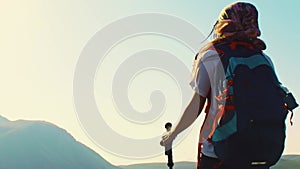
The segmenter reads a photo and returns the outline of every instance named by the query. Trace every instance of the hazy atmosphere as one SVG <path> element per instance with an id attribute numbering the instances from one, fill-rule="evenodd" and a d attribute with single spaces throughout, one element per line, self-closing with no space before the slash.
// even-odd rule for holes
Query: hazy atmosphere
<path id="1" fill-rule="evenodd" d="M 1 26 L 0 33 L 0 54 L 1 58 L 0 69 L 1 80 L 0 115 L 11 121 L 22 119 L 44 121 L 51 123 L 65 130 L 78 141 L 90 148 L 110 163 L 117 166 L 123 165 L 155 162 L 162 163 L 166 161 L 164 150 L 158 143 L 164 130 L 164 124 L 168 121 L 176 123 L 191 96 L 192 90 L 189 85 L 191 67 L 194 56 L 201 45 L 201 41 L 209 34 L 223 7 L 234 1 L 202 0 L 179 1 L 139 0 L 74 0 L 14 0 L 8 1 L 0 0 L 0 13 Z M 261 37 L 267 44 L 266 53 L 273 59 L 280 82 L 291 90 L 300 102 L 299 56 L 298 51 L 300 35 L 298 31 L 300 14 L 299 9 L 300 2 L 296 0 L 278 1 L 268 1 L 254 0 L 249 2 L 255 4 L 259 11 L 259 22 L 262 33 Z M 203 113 L 191 128 L 176 140 L 173 154 L 175 162 L 185 161 L 196 162 L 197 145 L 200 126 L 204 117 Z M 284 155 L 299 155 L 300 108 L 294 112 L 293 127 L 287 119 L 287 137 Z M 95 157 L 94 152 L 84 149 L 91 157 Z"/>

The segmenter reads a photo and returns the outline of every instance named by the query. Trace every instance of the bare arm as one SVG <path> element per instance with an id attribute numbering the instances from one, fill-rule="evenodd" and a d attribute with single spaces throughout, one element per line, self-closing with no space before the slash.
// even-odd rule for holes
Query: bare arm
<path id="1" fill-rule="evenodd" d="M 197 118 L 199 114 L 202 110 L 204 106 L 206 99 L 206 98 L 201 96 L 195 92 L 190 102 L 186 108 L 180 120 L 172 133 L 169 137 L 164 143 L 166 144 L 164 145 L 171 143 L 176 136 L 191 125 Z"/>

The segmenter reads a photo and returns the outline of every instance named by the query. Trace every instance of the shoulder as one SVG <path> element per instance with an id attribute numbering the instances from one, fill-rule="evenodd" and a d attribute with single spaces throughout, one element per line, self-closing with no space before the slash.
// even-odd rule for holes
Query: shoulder
<path id="1" fill-rule="evenodd" d="M 171 133 L 169 132 L 165 132 L 161 135 L 164 136 L 169 135 Z"/>
<path id="2" fill-rule="evenodd" d="M 199 58 L 201 61 L 202 62 L 210 61 L 219 60 L 219 55 L 217 51 L 215 50 L 208 50 L 199 55 L 202 57 Z"/>
<path id="3" fill-rule="evenodd" d="M 274 68 L 274 65 L 271 59 L 267 54 L 263 53 L 262 53 L 266 60 L 270 63 L 273 68 Z"/>
<path id="4" fill-rule="evenodd" d="M 168 139 L 168 138 L 170 134 L 170 132 L 164 132 L 162 136 L 163 141 L 164 140 Z"/>
<path id="5" fill-rule="evenodd" d="M 267 60 L 271 61 L 271 59 L 266 53 L 262 53 L 263 55 Z"/>

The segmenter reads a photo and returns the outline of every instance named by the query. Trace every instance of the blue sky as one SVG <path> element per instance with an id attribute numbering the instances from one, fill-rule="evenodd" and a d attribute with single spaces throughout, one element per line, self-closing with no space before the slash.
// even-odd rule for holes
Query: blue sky
<path id="1" fill-rule="evenodd" d="M 95 34 L 109 24 L 127 16 L 150 12 L 168 14 L 182 19 L 193 25 L 205 35 L 208 35 L 222 8 L 233 1 L 209 0 L 211 1 L 197 0 L 182 1 L 178 0 L 167 0 L 163 1 L 157 0 L 99 0 L 79 0 L 75 1 L 67 0 L 62 1 L 32 0 L 25 1 L 19 0 L 1 2 L 0 11 L 1 26 L 0 37 L 0 54 L 1 58 L 0 71 L 2 86 L 0 90 L 1 98 L 0 115 L 4 116 L 11 120 L 23 119 L 34 120 L 43 120 L 51 122 L 65 129 L 73 135 L 76 139 L 92 148 L 102 156 L 114 164 L 119 165 L 132 163 L 159 162 L 166 161 L 162 153 L 151 158 L 135 159 L 123 157 L 112 153 L 98 146 L 84 131 L 77 116 L 73 101 L 73 79 L 78 59 L 84 47 Z M 291 90 L 299 101 L 300 99 L 300 83 L 298 66 L 300 61 L 297 50 L 299 46 L 300 33 L 296 31 L 300 25 L 298 21 L 300 17 L 299 7 L 300 2 L 295 0 L 279 1 L 254 0 L 249 2 L 255 4 L 259 12 L 259 21 L 262 34 L 261 38 L 267 43 L 266 53 L 273 59 L 280 81 Z M 178 55 L 185 55 L 186 57 L 178 56 L 185 64 L 190 65 L 194 53 L 186 49 L 175 41 L 161 37 L 147 36 L 130 39 L 114 49 L 109 56 L 112 58 L 117 56 L 122 60 L 120 53 L 125 52 L 126 56 L 138 50 L 137 46 L 143 49 L 158 48 L 169 51 Z M 163 121 L 169 119 L 176 120 L 168 114 L 161 116 L 161 120 L 147 126 L 137 126 L 123 119 L 115 114 L 102 114 L 110 122 L 115 119 L 120 123 L 110 124 L 116 130 L 127 132 L 127 136 L 143 138 L 150 137 L 146 134 L 159 135 L 163 132 Z M 182 141 L 174 150 L 174 156 L 177 161 L 196 161 L 196 145 L 201 119 L 199 119 L 194 126 L 187 138 Z M 295 123 L 292 128 L 287 122 L 287 138 L 285 154 L 300 154 L 298 130 L 300 129 L 299 110 L 296 110 L 294 118 Z M 146 110 L 149 106 L 149 99 L 135 99 L 138 98 L 149 97 L 149 93 L 142 93 L 141 86 L 146 80 L 145 76 L 137 78 L 140 82 L 133 83 L 131 88 L 136 88 L 128 97 L 135 103 L 141 103 L 134 108 Z M 153 81 L 152 85 L 166 91 L 166 93 L 180 95 L 175 86 L 169 87 L 167 82 L 161 86 L 155 82 L 169 79 L 164 75 L 157 75 L 158 79 Z M 102 93 L 95 96 L 99 104 L 105 104 L 104 110 L 109 113 L 115 108 L 109 99 L 101 98 Z M 171 103 L 177 105 L 165 110 L 172 110 L 182 103 L 169 99 Z M 106 59 L 107 67 L 116 67 L 113 61 Z M 96 84 L 104 81 L 101 76 L 94 80 Z M 158 132 L 151 130 L 147 131 L 148 127 L 159 128 Z M 111 78 L 108 70 L 105 75 L 106 80 Z M 141 128 L 141 136 L 138 130 L 129 131 L 136 128 Z M 101 88 L 106 84 L 101 84 L 99 91 L 107 91 Z M 170 27 L 170 31 L 177 28 Z M 105 86 L 111 86 L 108 82 Z M 157 72 L 152 72 L 155 76 Z"/>

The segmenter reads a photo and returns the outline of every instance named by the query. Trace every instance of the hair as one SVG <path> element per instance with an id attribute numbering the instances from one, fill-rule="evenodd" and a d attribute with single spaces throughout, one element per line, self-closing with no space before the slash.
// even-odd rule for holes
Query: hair
<path id="1" fill-rule="evenodd" d="M 165 128 L 167 129 L 168 127 L 172 127 L 172 123 L 168 122 L 165 124 Z"/>

